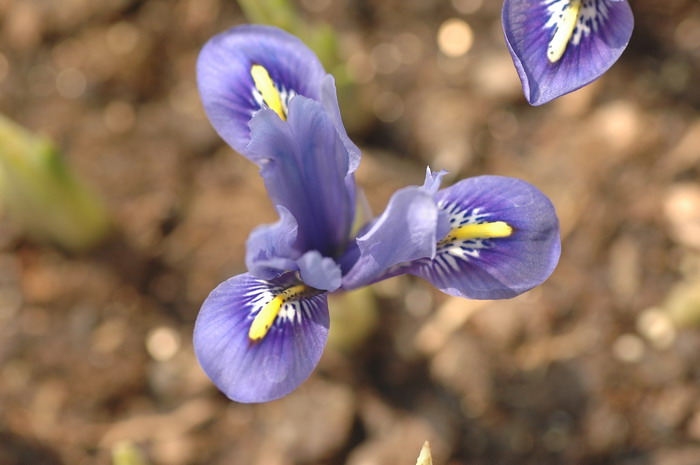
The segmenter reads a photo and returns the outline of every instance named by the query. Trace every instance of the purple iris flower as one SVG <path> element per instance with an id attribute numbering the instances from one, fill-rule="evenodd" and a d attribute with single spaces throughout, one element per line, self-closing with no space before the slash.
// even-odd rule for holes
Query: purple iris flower
<path id="1" fill-rule="evenodd" d="M 197 66 L 199 87 L 206 111 L 216 130 L 231 146 L 256 163 L 280 218 L 277 223 L 256 228 L 248 238 L 246 260 L 248 272 L 231 278 L 219 285 L 204 302 L 195 326 L 194 349 L 203 370 L 228 397 L 239 402 L 263 402 L 287 395 L 306 379 L 318 363 L 327 339 L 329 325 L 328 292 L 354 289 L 406 272 L 426 279 L 448 294 L 479 299 L 511 298 L 541 283 L 554 271 L 560 252 L 558 220 L 551 202 L 536 188 L 518 179 L 489 176 L 470 178 L 438 191 L 444 172 L 427 172 L 425 184 L 396 191 L 385 211 L 354 236 L 350 233 L 355 213 L 355 185 L 353 173 L 359 163 L 359 151 L 343 129 L 332 77 L 326 74 L 313 53 L 294 37 L 275 28 L 260 26 L 241 26 L 215 37 L 202 49 Z"/>
<path id="2" fill-rule="evenodd" d="M 628 45 L 635 22 L 627 0 L 504 0 L 502 21 L 506 42 L 521 80 L 525 96 L 530 104 L 539 105 L 585 86 L 598 78 L 614 64 Z"/>
<path id="3" fill-rule="evenodd" d="M 543 193 L 527 182 L 514 178 L 495 176 L 482 176 L 465 179 L 445 189 L 438 190 L 444 172 L 433 173 L 428 169 L 424 185 L 420 187 L 407 187 L 395 193 L 385 211 L 356 241 L 360 256 L 342 281 L 345 287 L 354 288 L 401 274 L 412 274 L 425 279 L 447 294 L 474 299 L 502 299 L 514 297 L 542 283 L 554 271 L 560 255 L 559 224 L 553 205 Z"/>

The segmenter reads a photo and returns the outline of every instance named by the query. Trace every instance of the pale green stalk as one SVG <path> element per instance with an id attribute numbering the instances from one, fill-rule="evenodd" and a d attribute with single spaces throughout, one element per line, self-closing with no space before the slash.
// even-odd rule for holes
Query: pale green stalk
<path id="1" fill-rule="evenodd" d="M 337 77 L 335 78 L 342 82 L 341 76 L 345 76 L 344 67 L 338 66 L 341 64 L 338 53 L 336 36 L 332 28 L 326 23 L 309 24 L 301 18 L 293 4 L 288 0 L 238 0 L 239 6 L 250 23 L 265 24 L 275 26 L 285 30 L 297 36 L 311 48 L 316 53 L 326 69 Z"/>
<path id="2" fill-rule="evenodd" d="M 81 250 L 97 244 L 109 232 L 110 223 L 102 202 L 72 174 L 62 157 L 47 139 L 35 135 L 4 117 L 0 116 L 0 199 L 7 218 L 28 234 L 38 239 L 50 241 L 68 249 Z"/>

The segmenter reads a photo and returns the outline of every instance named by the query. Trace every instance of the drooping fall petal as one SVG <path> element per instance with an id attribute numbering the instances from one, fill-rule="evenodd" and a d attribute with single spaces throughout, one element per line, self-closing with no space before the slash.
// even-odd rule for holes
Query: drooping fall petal
<path id="1" fill-rule="evenodd" d="M 406 271 L 426 279 L 442 291 L 452 295 L 476 299 L 500 299 L 514 297 L 540 284 L 550 276 L 558 262 L 560 250 L 559 224 L 553 205 L 543 193 L 529 183 L 518 179 L 498 176 L 481 176 L 463 180 L 452 186 L 438 192 L 436 199 L 438 208 L 448 214 L 451 230 L 438 242 L 435 257 L 419 260 L 409 265 Z"/>
<path id="2" fill-rule="evenodd" d="M 617 61 L 629 42 L 634 24 L 632 12 L 627 0 L 505 0 L 502 12 L 502 23 L 507 45 L 522 83 L 524 94 L 530 105 L 540 105 L 560 96 L 578 89 L 597 79 Z"/>
<path id="3" fill-rule="evenodd" d="M 194 349 L 201 366 L 213 382 L 232 400 L 249 403 L 270 401 L 286 395 L 306 380 L 318 362 L 327 340 L 329 324 L 327 301 L 325 294 L 308 288 L 291 278 L 283 278 L 265 282 L 246 273 L 231 278 L 218 286 L 204 302 L 196 322 L 194 334 Z M 266 321 L 261 321 L 266 312 L 270 314 Z"/>

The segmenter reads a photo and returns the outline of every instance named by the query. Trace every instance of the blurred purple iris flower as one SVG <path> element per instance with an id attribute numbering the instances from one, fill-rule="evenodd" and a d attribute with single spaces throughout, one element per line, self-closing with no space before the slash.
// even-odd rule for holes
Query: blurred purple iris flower
<path id="1" fill-rule="evenodd" d="M 504 0 L 502 22 L 507 45 L 522 83 L 525 96 L 530 104 L 539 105 L 585 86 L 598 78 L 612 66 L 622 54 L 630 39 L 634 25 L 634 18 L 627 0 Z"/>
<path id="2" fill-rule="evenodd" d="M 327 296 L 329 292 L 355 289 L 406 272 L 424 278 L 448 294 L 478 299 L 510 298 L 541 284 L 554 271 L 560 252 L 558 220 L 551 202 L 536 188 L 521 180 L 494 176 L 470 178 L 439 191 L 444 172 L 433 173 L 428 169 L 424 185 L 404 188 L 393 195 L 385 211 L 353 236 L 350 231 L 355 215 L 356 188 L 353 173 L 359 164 L 360 152 L 348 138 L 342 124 L 332 76 L 327 75 L 313 53 L 298 39 L 273 27 L 241 25 L 213 38 L 203 47 L 197 66 L 199 88 L 206 112 L 218 133 L 235 149 L 257 164 L 280 221 L 254 229 L 247 242 L 246 272 L 221 283 L 204 302 L 195 326 L 194 349 L 204 371 L 229 398 L 242 402 L 262 402 L 282 397 L 304 382 L 318 362 L 328 337 L 329 319 Z"/>

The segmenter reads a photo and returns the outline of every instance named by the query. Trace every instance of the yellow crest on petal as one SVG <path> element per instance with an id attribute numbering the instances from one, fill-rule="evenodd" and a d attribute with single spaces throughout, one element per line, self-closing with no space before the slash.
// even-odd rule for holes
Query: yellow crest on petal
<path id="1" fill-rule="evenodd" d="M 280 93 L 266 68 L 258 64 L 254 64 L 251 68 L 250 72 L 256 88 L 262 96 L 263 100 L 268 107 L 277 113 L 282 120 L 285 121 L 287 116 L 282 104 Z"/>
<path id="2" fill-rule="evenodd" d="M 297 300 L 309 293 L 310 288 L 302 284 L 289 288 L 276 295 L 271 301 L 265 304 L 254 318 L 249 331 L 248 336 L 251 342 L 258 342 L 265 337 L 281 310 L 283 305 L 293 300 Z"/>
<path id="3" fill-rule="evenodd" d="M 452 229 L 437 245 L 444 245 L 456 240 L 464 241 L 474 239 L 488 239 L 509 237 L 513 232 L 513 227 L 502 221 L 488 222 L 476 224 L 467 224 L 457 228 Z"/>
<path id="4" fill-rule="evenodd" d="M 570 0 L 568 7 L 562 11 L 559 18 L 557 18 L 555 32 L 548 45 L 547 52 L 547 58 L 551 63 L 555 63 L 560 60 L 566 50 L 569 43 L 574 33 L 579 16 L 579 12 L 581 7 L 581 0 Z"/>

